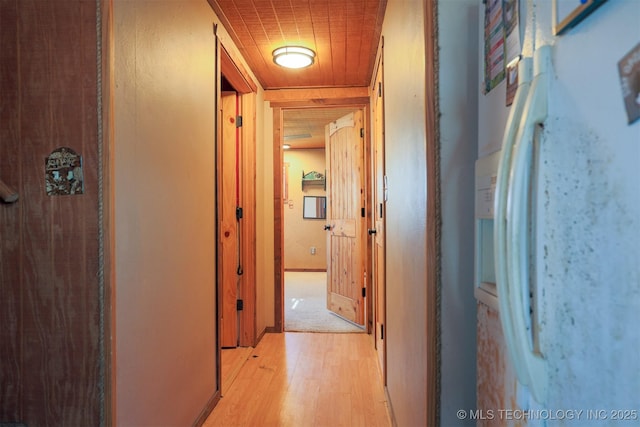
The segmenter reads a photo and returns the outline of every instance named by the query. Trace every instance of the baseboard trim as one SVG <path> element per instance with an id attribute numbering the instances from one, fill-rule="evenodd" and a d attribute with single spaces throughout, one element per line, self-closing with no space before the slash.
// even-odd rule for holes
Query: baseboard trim
<path id="1" fill-rule="evenodd" d="M 275 327 L 271 326 L 272 327 L 265 327 L 265 329 L 258 335 L 256 339 L 255 345 L 254 347 L 258 345 L 258 344 L 262 339 L 266 333 L 281 333 Z"/>
<path id="2" fill-rule="evenodd" d="M 202 426 L 207 419 L 209 417 L 213 410 L 220 400 L 221 396 L 220 390 L 217 390 L 211 397 L 207 403 L 205 407 L 200 414 L 196 419 L 193 424 L 193 426 L 198 427 Z"/>
<path id="3" fill-rule="evenodd" d="M 384 385 L 384 389 L 387 400 L 387 406 L 392 427 L 398 427 L 394 412 L 393 407 L 389 393 L 388 387 Z"/>
<path id="4" fill-rule="evenodd" d="M 317 269 L 297 268 L 285 268 L 285 272 L 326 272 L 327 270 L 326 268 L 322 269 Z"/>
<path id="5" fill-rule="evenodd" d="M 254 347 L 255 348 L 262 339 L 267 331 L 267 329 L 263 329 L 261 333 L 257 335 Z"/>

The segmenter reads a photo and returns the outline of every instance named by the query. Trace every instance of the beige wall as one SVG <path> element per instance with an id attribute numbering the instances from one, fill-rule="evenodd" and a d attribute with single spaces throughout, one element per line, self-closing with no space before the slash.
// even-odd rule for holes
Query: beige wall
<path id="1" fill-rule="evenodd" d="M 113 178 L 114 195 L 115 345 L 114 369 L 116 377 L 114 399 L 117 425 L 190 425 L 196 420 L 216 390 L 216 293 L 215 162 L 215 42 L 212 25 L 218 20 L 205 0 L 164 1 L 114 0 L 114 138 L 111 148 L 114 163 Z M 268 255 L 268 233 L 264 232 L 263 217 L 258 218 L 258 258 Z M 257 109 L 258 150 L 269 152 L 270 140 L 263 142 L 263 109 Z M 268 189 L 260 188 L 262 181 L 258 179 L 258 212 L 265 212 L 264 203 L 268 204 Z M 237 57 L 237 51 L 220 26 L 218 30 L 223 45 Z M 260 276 L 268 266 L 262 265 L 258 271 L 259 288 L 270 281 Z M 259 176 L 270 172 L 261 169 L 271 164 L 258 158 Z M 263 297 L 269 293 L 258 290 L 258 295 Z M 258 105 L 263 103 L 260 90 Z"/>
<path id="2" fill-rule="evenodd" d="M 398 425 L 426 425 L 427 352 L 426 281 L 429 273 L 426 269 L 427 215 L 426 192 L 426 139 L 436 137 L 425 133 L 425 71 L 433 64 L 425 63 L 424 26 L 424 2 L 417 0 L 389 0 L 383 26 L 384 45 L 386 165 L 389 189 L 386 236 L 387 240 L 387 375 L 389 396 Z M 476 308 L 472 290 L 473 276 L 473 169 L 476 150 L 477 38 L 477 2 L 470 0 L 452 2 L 438 1 L 439 53 L 440 161 L 441 183 L 441 324 L 440 407 L 441 426 L 467 425 L 456 417 L 456 409 L 475 408 L 475 320 Z"/>
<path id="3" fill-rule="evenodd" d="M 327 236 L 324 230 L 325 220 L 319 219 L 303 219 L 303 196 L 326 196 L 326 192 L 323 186 L 305 186 L 304 192 L 301 183 L 302 174 L 314 171 L 325 174 L 326 165 L 324 149 L 310 149 L 308 150 L 289 150 L 284 152 L 284 161 L 288 166 L 288 201 L 284 205 L 284 270 L 291 269 L 327 270 L 326 244 Z M 312 246 L 316 249 L 315 254 L 311 254 Z"/>
<path id="4" fill-rule="evenodd" d="M 425 84 L 424 2 L 419 0 L 392 1 L 388 3 L 383 25 L 384 57 L 386 169 L 389 189 L 386 210 L 386 263 L 387 304 L 385 333 L 387 354 L 387 381 L 389 397 L 399 426 L 423 426 L 427 424 L 426 404 L 427 358 L 426 319 L 426 223 L 427 219 L 426 186 Z"/>
<path id="5" fill-rule="evenodd" d="M 274 204 L 273 137 L 273 111 L 268 102 L 261 102 L 264 98 L 259 96 L 257 106 L 263 106 L 261 115 L 259 107 L 257 113 L 258 118 L 257 123 L 258 135 L 256 159 L 256 242 L 256 257 L 257 261 L 256 270 L 256 324 L 258 337 L 268 327 L 273 327 L 275 323 L 274 316 Z"/>

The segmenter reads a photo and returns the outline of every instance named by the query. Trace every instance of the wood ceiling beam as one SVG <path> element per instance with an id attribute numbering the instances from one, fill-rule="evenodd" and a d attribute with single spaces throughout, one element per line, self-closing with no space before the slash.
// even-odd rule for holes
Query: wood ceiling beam
<path id="1" fill-rule="evenodd" d="M 290 107 L 348 105 L 369 105 L 369 88 L 365 86 L 363 87 L 335 88 L 289 89 L 269 90 L 264 91 L 264 100 L 270 102 L 272 107 Z"/>

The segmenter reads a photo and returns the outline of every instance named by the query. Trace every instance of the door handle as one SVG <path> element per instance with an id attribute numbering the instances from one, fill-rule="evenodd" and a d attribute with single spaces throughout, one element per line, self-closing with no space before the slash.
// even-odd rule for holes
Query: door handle
<path id="1" fill-rule="evenodd" d="M 324 230 L 329 231 L 333 228 L 332 227 L 331 225 L 325 225 L 324 228 Z"/>
<path id="2" fill-rule="evenodd" d="M 508 273 L 509 289 L 507 293 L 508 303 L 512 308 L 513 336 L 514 341 L 513 345 L 518 347 L 525 373 L 525 379 L 518 378 L 522 384 L 528 386 L 534 399 L 542 403 L 546 403 L 547 380 L 547 368 L 544 356 L 532 348 L 530 341 L 531 330 L 537 325 L 527 323 L 530 309 L 524 302 L 524 298 L 530 294 L 529 285 L 531 274 L 529 269 L 530 247 L 530 219 L 533 214 L 529 205 L 529 197 L 531 177 L 531 165 L 534 154 L 534 140 L 536 127 L 543 124 L 548 115 L 548 79 L 551 56 L 551 46 L 541 46 L 534 52 L 534 68 L 536 72 L 523 108 L 523 118 L 519 125 L 514 147 L 511 175 L 511 182 L 507 191 L 507 203 L 509 215 L 506 230 L 507 261 L 510 265 Z"/>
<path id="3" fill-rule="evenodd" d="M 515 345 L 515 334 L 513 318 L 513 308 L 509 301 L 509 295 L 512 291 L 509 283 L 511 264 L 507 257 L 507 201 L 509 188 L 512 184 L 510 178 L 515 141 L 531 84 L 532 76 L 531 57 L 523 57 L 518 66 L 518 86 L 508 118 L 502 144 L 501 156 L 496 179 L 494 231 L 496 281 L 500 314 L 500 319 L 507 349 L 515 369 L 516 375 L 524 383 L 528 375 L 523 362 L 522 349 Z"/>
<path id="4" fill-rule="evenodd" d="M 368 234 L 371 235 L 375 235 L 377 232 L 377 230 L 375 229 L 368 229 Z"/>

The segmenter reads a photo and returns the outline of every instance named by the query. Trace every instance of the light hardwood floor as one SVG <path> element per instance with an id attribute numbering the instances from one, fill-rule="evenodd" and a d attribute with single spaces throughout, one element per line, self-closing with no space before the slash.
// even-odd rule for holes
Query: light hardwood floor
<path id="1" fill-rule="evenodd" d="M 205 427 L 222 426 L 310 426 L 346 426 L 387 427 L 391 425 L 384 391 L 371 336 L 366 334 L 283 333 L 265 335 L 204 424 Z"/>
<path id="2" fill-rule="evenodd" d="M 251 355 L 253 351 L 253 347 L 236 347 L 238 348 L 222 349 L 221 360 L 222 391 L 221 395 L 225 397 L 230 387 L 244 365 L 246 361 Z"/>

